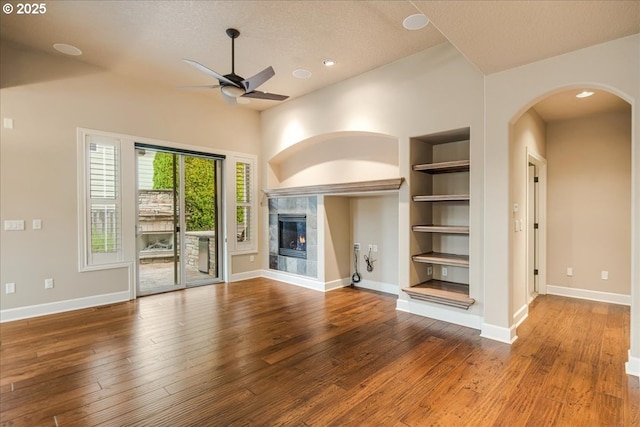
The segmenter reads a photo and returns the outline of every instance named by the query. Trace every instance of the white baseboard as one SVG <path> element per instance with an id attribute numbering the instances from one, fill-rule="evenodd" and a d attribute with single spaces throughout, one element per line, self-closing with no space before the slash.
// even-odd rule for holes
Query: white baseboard
<path id="1" fill-rule="evenodd" d="M 339 287 L 336 283 L 342 283 L 342 279 L 335 281 L 326 283 L 317 279 L 312 278 L 273 270 L 262 270 L 262 276 L 268 278 L 279 281 L 298 286 L 323 292 Z"/>
<path id="2" fill-rule="evenodd" d="M 559 286 L 547 284 L 546 289 L 547 294 L 569 297 L 574 298 L 590 300 L 610 303 L 629 306 L 631 305 L 631 299 L 630 295 L 612 293 L 597 291 Z"/>
<path id="3" fill-rule="evenodd" d="M 263 271 L 261 270 L 253 270 L 253 271 L 231 274 L 229 278 L 229 282 L 234 282 L 251 279 L 262 277 L 263 277 Z"/>
<path id="4" fill-rule="evenodd" d="M 396 306 L 396 310 L 405 312 L 410 313 L 409 301 L 407 300 L 398 299 L 397 302 Z"/>
<path id="5" fill-rule="evenodd" d="M 397 310 L 450 323 L 475 329 L 480 329 L 481 319 L 478 315 L 470 313 L 468 311 L 457 308 L 443 306 L 425 301 L 417 301 L 410 299 L 408 300 L 398 299 L 396 306 Z"/>
<path id="6" fill-rule="evenodd" d="M 0 312 L 0 323 L 65 312 L 75 310 L 88 308 L 122 302 L 129 301 L 131 296 L 129 290 L 125 291 L 113 293 L 56 302 L 2 310 Z"/>
<path id="7" fill-rule="evenodd" d="M 521 325 L 520 324 L 528 317 L 528 304 L 524 304 L 513 316 L 513 322 L 516 327 Z"/>
<path id="8" fill-rule="evenodd" d="M 398 285 L 396 285 L 368 280 L 362 280 L 359 282 L 354 284 L 355 287 L 381 292 L 395 295 L 399 295 L 399 289 L 400 289 Z M 350 279 L 346 279 L 349 280 L 349 284 L 351 283 Z"/>
<path id="9" fill-rule="evenodd" d="M 490 339 L 504 343 L 511 344 L 517 340 L 516 330 L 516 326 L 514 325 L 509 328 L 499 326 L 486 323 L 482 323 L 480 336 L 484 338 Z"/>
<path id="10" fill-rule="evenodd" d="M 338 279 L 330 282 L 326 282 L 325 285 L 325 291 L 329 291 L 332 290 L 346 287 L 350 285 L 351 283 L 351 279 L 349 278 L 341 278 L 343 279 Z"/>
<path id="11" fill-rule="evenodd" d="M 625 364 L 625 366 L 626 374 L 631 375 L 638 377 L 640 377 L 640 357 L 635 357 L 631 355 L 631 350 L 629 350 L 628 353 L 628 360 Z"/>

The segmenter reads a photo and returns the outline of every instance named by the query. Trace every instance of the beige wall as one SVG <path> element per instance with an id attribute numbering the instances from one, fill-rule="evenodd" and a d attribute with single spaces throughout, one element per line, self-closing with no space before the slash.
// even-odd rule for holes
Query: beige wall
<path id="1" fill-rule="evenodd" d="M 628 295 L 630 294 L 631 202 L 631 110 L 571 120 L 549 123 L 547 136 L 548 148 L 548 284 L 560 286 Z M 601 280 L 601 270 L 608 270 L 609 280 Z M 566 271 L 568 267 L 573 268 L 573 276 L 568 278 Z"/>
<path id="2" fill-rule="evenodd" d="M 511 210 L 510 233 L 512 241 L 512 288 L 511 301 L 513 313 L 519 312 L 527 303 L 527 228 L 531 225 L 526 223 L 527 217 L 527 175 L 528 153 L 532 153 L 540 158 L 544 158 L 546 154 L 546 124 L 533 109 L 529 109 L 513 126 L 510 157 L 511 179 L 510 183 L 511 203 Z M 516 231 L 515 221 L 524 221 L 523 230 Z M 513 204 L 518 204 L 518 212 L 513 212 Z"/>
<path id="3" fill-rule="evenodd" d="M 202 95 L 125 78 L 62 56 L 24 50 L 18 46 L 2 43 L 2 88 L 0 97 L 2 116 L 14 119 L 14 129 L 2 129 L 0 152 L 0 219 L 25 219 L 28 230 L 17 232 L 0 231 L 0 283 L 16 282 L 16 294 L 2 295 L 1 309 L 8 309 L 85 298 L 127 291 L 130 275 L 126 268 L 78 273 L 78 228 L 76 188 L 76 129 L 80 127 L 167 141 L 226 152 L 259 153 L 259 114 L 253 111 L 229 108 L 213 100 L 214 94 Z M 131 164 L 122 165 L 127 169 L 130 180 L 124 183 L 123 194 L 129 196 L 131 205 L 135 196 L 133 178 L 133 149 L 127 146 Z M 42 219 L 42 231 L 31 230 L 31 219 Z M 127 244 L 127 262 L 135 260 L 134 245 Z M 51 277 L 55 279 L 55 288 L 45 291 L 43 281 Z M 125 239 L 135 241 L 134 229 L 131 225 L 125 231 Z"/>

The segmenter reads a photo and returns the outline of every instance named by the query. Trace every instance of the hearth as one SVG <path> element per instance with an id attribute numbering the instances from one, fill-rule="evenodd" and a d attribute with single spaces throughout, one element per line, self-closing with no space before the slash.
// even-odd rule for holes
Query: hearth
<path id="1" fill-rule="evenodd" d="M 306 215 L 292 214 L 278 214 L 279 254 L 283 256 L 306 259 L 307 257 Z"/>

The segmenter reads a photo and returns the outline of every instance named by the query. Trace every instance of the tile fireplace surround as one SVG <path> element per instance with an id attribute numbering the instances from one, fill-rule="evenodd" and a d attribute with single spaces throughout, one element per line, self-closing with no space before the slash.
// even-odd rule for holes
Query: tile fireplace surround
<path id="1" fill-rule="evenodd" d="M 303 197 L 278 197 L 269 199 L 269 268 L 273 270 L 305 276 L 313 278 L 318 278 L 318 227 L 317 204 L 317 196 L 305 196 Z M 306 215 L 306 242 L 307 258 L 304 259 L 279 255 L 279 229 L 278 214 L 293 214 Z"/>

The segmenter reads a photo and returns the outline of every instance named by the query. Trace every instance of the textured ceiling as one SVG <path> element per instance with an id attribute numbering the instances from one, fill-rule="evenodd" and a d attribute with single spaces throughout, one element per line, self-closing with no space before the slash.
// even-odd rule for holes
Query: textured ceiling
<path id="1" fill-rule="evenodd" d="M 473 63 L 486 75 L 640 32 L 640 0 L 620 1 L 616 0 L 600 1 L 544 1 L 435 1 L 415 2 L 418 6 L 432 21 L 437 28 Z"/>
<path id="2" fill-rule="evenodd" d="M 545 58 L 640 32 L 640 1 L 145 1 L 134 1 L 48 1 L 45 15 L 31 16 L 3 13 L 0 18 L 0 38 L 58 55 L 52 48 L 53 43 L 69 43 L 85 52 L 79 59 L 115 72 L 149 80 L 168 86 L 215 84 L 213 79 L 183 62 L 183 58 L 195 60 L 224 75 L 231 71 L 231 47 L 225 29 L 233 26 L 242 32 L 236 42 L 236 73 L 248 78 L 271 64 L 277 74 L 259 89 L 289 95 L 294 98 L 424 50 L 448 40 L 486 75 Z M 426 28 L 415 31 L 405 30 L 402 25 L 403 18 L 420 10 L 432 20 Z M 262 110 L 278 103 L 253 99 L 247 107 Z M 308 79 L 295 79 L 291 73 L 298 68 L 306 68 L 314 74 Z M 338 61 L 336 66 L 326 69 L 321 63 L 326 57 Z M 202 93 L 221 102 L 220 94 L 213 90 Z"/>
<path id="3" fill-rule="evenodd" d="M 581 88 L 573 90 L 568 90 L 552 95 L 537 103 L 534 108 L 537 114 L 546 122 L 551 122 L 564 120 L 568 120 L 580 117 L 585 117 L 600 113 L 620 111 L 627 111 L 631 112 L 631 105 L 627 102 L 617 96 L 605 91 L 592 89 L 595 95 L 585 98 L 576 98 L 576 94 L 582 92 Z"/>

